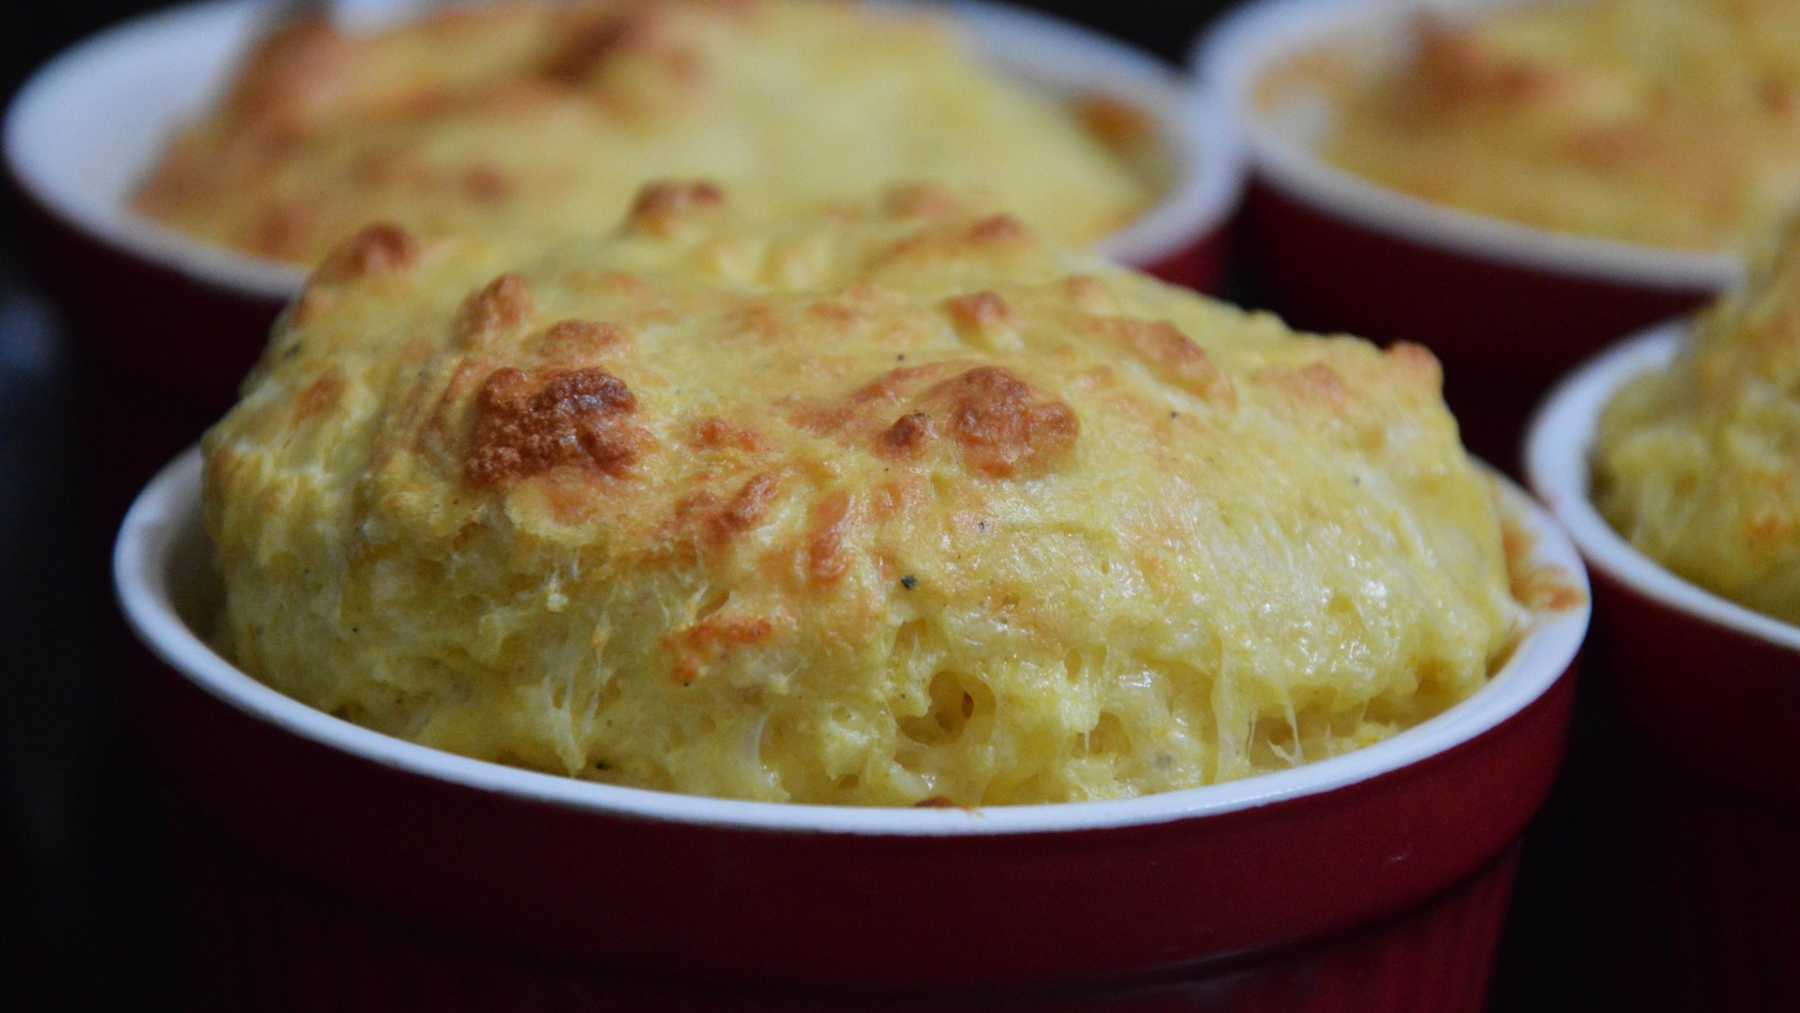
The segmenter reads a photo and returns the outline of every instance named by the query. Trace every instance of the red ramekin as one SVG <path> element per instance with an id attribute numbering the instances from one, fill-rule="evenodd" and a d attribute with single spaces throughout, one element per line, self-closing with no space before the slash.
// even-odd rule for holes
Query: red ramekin
<path id="1" fill-rule="evenodd" d="M 191 450 L 159 474 L 128 514 L 114 552 L 118 595 L 130 624 L 162 664 L 132 675 L 135 714 L 192 845 L 206 984 L 230 1007 L 380 1009 L 402 994 L 414 1008 L 803 1008 L 1181 1008 L 1301 1011 L 1481 1008 L 1521 834 L 1546 795 L 1561 756 L 1587 606 L 1537 615 L 1509 663 L 1471 699 L 1389 741 L 1290 771 L 1134 800 L 1016 807 L 886 810 L 723 801 L 592 784 L 458 757 L 367 731 L 282 696 L 223 661 L 197 632 L 217 606 L 198 500 L 201 458 Z M 1586 594 L 1580 560 L 1546 513 L 1508 486 L 1506 509 L 1535 539 L 1534 562 L 1559 568 Z"/>
<path id="2" fill-rule="evenodd" d="M 1631 378 L 1671 362 L 1687 335 L 1687 325 L 1677 322 L 1634 336 L 1582 367 L 1550 394 L 1532 424 L 1525 451 L 1530 483 L 1566 527 L 1591 569 L 1597 599 L 1594 656 L 1584 683 L 1584 712 L 1592 708 L 1600 734 L 1574 758 L 1590 797 L 1593 866 L 1585 871 L 1586 902 L 1607 917 L 1589 933 L 1603 988 L 1626 1008 L 1721 1011 L 1800 1010 L 1800 752 L 1800 628 L 1738 605 L 1685 581 L 1647 557 L 1611 528 L 1589 499 L 1589 456 L 1600 416 L 1616 391 Z"/>
<path id="3" fill-rule="evenodd" d="M 1204 83 L 1216 88 L 1226 111 L 1240 123 L 1251 177 L 1244 214 L 1243 253 L 1267 303 L 1299 327 L 1353 332 L 1383 341 L 1407 340 L 1431 347 L 1446 364 L 1447 396 L 1471 449 L 1510 470 L 1531 408 L 1554 380 L 1613 339 L 1695 307 L 1735 282 L 1742 268 L 1735 254 L 1688 252 L 1561 234 L 1433 204 L 1333 167 L 1316 152 L 1334 109 L 1329 95 L 1299 95 L 1273 112 L 1255 108 L 1255 89 L 1271 69 L 1291 57 L 1320 48 L 1344 49 L 1379 65 L 1406 51 L 1411 24 L 1424 6 L 1416 0 L 1254 0 L 1221 21 L 1195 45 L 1193 61 Z M 1431 5 L 1432 10 L 1482 11 L 1518 5 L 1522 0 L 1462 0 Z"/>
<path id="4" fill-rule="evenodd" d="M 105 457 L 93 471 L 111 478 L 109 527 L 150 474 L 233 403 L 238 382 L 262 350 L 270 323 L 303 282 L 304 271 L 197 242 L 132 212 L 127 199 L 178 125 L 204 111 L 259 25 L 259 5 L 235 0 L 183 6 L 127 21 L 74 46 L 41 68 L 18 93 L 5 116 L 5 153 L 10 176 L 22 204 L 32 265 L 78 337 L 91 412 L 104 436 L 94 450 Z M 978 49 L 1003 71 L 1054 93 L 1104 92 L 1152 113 L 1163 130 L 1175 180 L 1162 202 L 1129 228 L 1104 242 L 1104 253 L 1202 290 L 1219 282 L 1227 226 L 1239 200 L 1242 178 L 1239 150 L 1226 119 L 1153 57 L 1060 21 L 995 4 L 964 2 L 950 5 Z"/>

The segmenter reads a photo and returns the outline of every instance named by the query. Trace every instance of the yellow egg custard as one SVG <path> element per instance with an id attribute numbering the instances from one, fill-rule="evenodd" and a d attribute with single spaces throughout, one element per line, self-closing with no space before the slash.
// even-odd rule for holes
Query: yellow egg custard
<path id="1" fill-rule="evenodd" d="M 1332 164 L 1386 187 L 1450 207 L 1562 233 L 1692 251 L 1743 251 L 1800 199 L 1800 2 L 1793 0 L 1579 0 L 1444 8 L 1417 18 L 1404 54 L 1371 70 L 1323 52 L 1309 56 L 1311 70 L 1325 72 L 1334 120 L 1320 151 Z M 1269 79 L 1276 90 L 1292 84 L 1291 75 Z"/>
<path id="2" fill-rule="evenodd" d="M 951 23 L 913 11 L 811 0 L 585 0 L 563 4 L 514 0 L 448 12 L 374 33 L 353 33 L 310 21 L 281 30 L 253 51 L 215 109 L 176 137 L 134 197 L 137 210 L 193 237 L 263 258 L 310 265 L 370 221 L 394 222 L 421 238 L 456 235 L 514 239 L 525 246 L 612 228 L 644 182 L 667 176 L 706 176 L 765 206 L 799 212 L 827 198 L 857 197 L 900 182 L 927 180 L 989 191 L 1009 209 L 1062 242 L 1089 245 L 1130 224 L 1159 199 L 1168 169 L 1155 128 L 1144 112 L 1101 95 L 1053 97 L 997 75 L 970 51 Z"/>
<path id="3" fill-rule="evenodd" d="M 206 437 L 205 510 L 227 596 L 219 638 L 241 667 L 296 698 L 377 730 L 458 753 L 609 783 L 744 799 L 873 805 L 1031 803 L 1144 795 L 1284 769 L 1382 740 L 1470 696 L 1506 658 L 1521 628 L 1491 486 L 1461 447 L 1434 358 L 1420 347 L 1311 336 L 1046 242 L 1016 218 L 944 189 L 905 187 L 801 215 L 748 203 L 708 182 L 652 185 L 617 231 L 519 255 L 516 246 L 373 227 L 328 258 L 277 328 L 237 407 Z"/>
<path id="4" fill-rule="evenodd" d="M 1764 257 L 1748 290 L 1727 298 L 1705 315 L 1673 366 L 1635 380 L 1619 392 L 1602 417 L 1593 458 L 1595 502 L 1612 525 L 1645 553 L 1678 574 L 1725 597 L 1790 623 L 1800 623 L 1800 222 L 1788 227 L 1784 244 Z"/>

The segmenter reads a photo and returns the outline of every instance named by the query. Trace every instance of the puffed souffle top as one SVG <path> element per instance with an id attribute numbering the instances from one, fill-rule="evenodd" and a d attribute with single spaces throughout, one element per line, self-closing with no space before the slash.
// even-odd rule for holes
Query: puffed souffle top
<path id="1" fill-rule="evenodd" d="M 707 176 L 764 205 L 800 212 L 824 199 L 861 196 L 915 178 L 986 189 L 1008 209 L 1062 242 L 1089 245 L 1131 224 L 1160 198 L 1173 165 L 1147 113 L 1104 95 L 1051 96 L 992 72 L 964 43 L 953 22 L 913 11 L 810 0 L 587 0 L 567 4 L 514 0 L 452 11 L 373 33 L 345 32 L 318 21 L 289 26 L 252 51 L 215 108 L 176 136 L 134 198 L 137 210 L 198 239 L 266 259 L 312 265 L 368 222 L 390 221 L 425 239 L 451 234 L 516 239 L 525 247 L 611 228 L 646 181 L 669 176 Z"/>
<path id="2" fill-rule="evenodd" d="M 698 181 L 651 185 L 617 230 L 524 255 L 481 238 L 425 239 L 392 225 L 369 228 L 328 258 L 278 326 L 239 404 L 205 439 L 207 520 L 226 594 L 218 640 L 242 668 L 298 699 L 371 728 L 457 753 L 614 784 L 745 799 L 871 805 L 1030 803 L 1135 796 L 1280 770 L 1379 741 L 1469 697 L 1504 662 L 1528 619 L 1490 481 L 1465 453 L 1441 396 L 1440 365 L 1421 347 L 1294 334 L 1269 314 L 1249 314 L 1049 243 L 1018 219 L 943 188 L 910 186 L 796 215 Z"/>
<path id="3" fill-rule="evenodd" d="M 1800 198 L 1800 0 L 1585 0 L 1436 7 L 1416 18 L 1398 46 L 1329 45 L 1276 69 L 1262 82 L 1264 103 L 1278 103 L 1297 86 L 1324 97 L 1330 110 L 1319 150 L 1331 163 L 1382 186 L 1449 207 L 1562 233 L 1682 250 L 1747 252 Z"/>
<path id="4" fill-rule="evenodd" d="M 1800 225 L 1797 221 L 1761 259 L 1748 290 L 1726 297 L 1701 318 L 1676 361 L 1668 368 L 1639 378 L 1622 389 L 1602 415 L 1594 456 L 1594 498 L 1609 522 L 1638 548 L 1674 572 L 1725 597 L 1788 622 L 1800 625 Z"/>

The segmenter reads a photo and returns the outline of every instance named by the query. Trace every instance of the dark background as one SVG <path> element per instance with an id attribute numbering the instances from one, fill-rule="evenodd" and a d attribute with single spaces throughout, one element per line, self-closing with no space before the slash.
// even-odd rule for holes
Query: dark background
<path id="1" fill-rule="evenodd" d="M 164 1005 L 168 955 L 182 943 L 159 848 L 163 814 L 150 800 L 149 786 L 122 731 L 126 716 L 106 664 L 120 627 L 106 583 L 105 519 L 85 515 L 81 506 L 90 442 L 107 436 L 92 431 L 68 392 L 73 365 L 55 314 L 31 287 L 30 252 L 18 243 L 19 214 L 9 191 L 0 205 L 0 459 L 0 560 L 6 572 L 6 599 L 0 611 L 5 710 L 0 745 L 4 838 L 0 842 L 0 903 L 15 923 L 10 951 L 18 969 L 7 992 L 34 1008 L 82 1008 L 128 981 L 149 1007 Z M 51 4 L 7 4 L 0 12 L 0 95 L 9 96 L 32 69 L 64 46 L 111 22 L 164 4 L 118 0 L 66 0 Z M 1224 0 L 1140 4 L 1014 0 L 1102 28 L 1179 64 L 1198 30 L 1229 3 Z M 1543 898 L 1526 891 L 1503 955 L 1496 992 L 1497 1006 L 1536 1008 L 1542 986 L 1558 976 L 1560 945 L 1541 931 Z M 1539 834 L 1533 848 L 1555 847 Z"/>

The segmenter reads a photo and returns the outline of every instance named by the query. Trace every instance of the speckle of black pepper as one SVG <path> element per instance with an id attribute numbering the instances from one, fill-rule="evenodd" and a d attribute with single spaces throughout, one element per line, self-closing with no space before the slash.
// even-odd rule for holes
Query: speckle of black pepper
<path id="1" fill-rule="evenodd" d="M 360 634 L 360 627 L 354 626 L 351 629 L 352 634 Z"/>
<path id="2" fill-rule="evenodd" d="M 1171 410 L 1169 414 L 1170 419 L 1177 419 L 1179 416 L 1179 412 Z"/>
<path id="3" fill-rule="evenodd" d="M 301 342 L 295 342 L 287 347 L 283 353 L 285 358 L 292 358 L 301 352 L 303 345 Z"/>
<path id="4" fill-rule="evenodd" d="M 603 771 L 610 770 L 610 765 L 604 761 L 595 761 L 594 766 L 596 770 Z"/>
<path id="5" fill-rule="evenodd" d="M 988 528 L 988 520 L 983 519 L 978 521 L 978 532 L 985 532 Z"/>
<path id="6" fill-rule="evenodd" d="M 896 361 L 903 362 L 907 359 L 905 353 L 901 353 L 896 355 Z"/>
<path id="7" fill-rule="evenodd" d="M 901 578 L 901 583 L 904 588 L 909 591 L 915 589 L 918 583 L 916 576 L 912 575 L 906 575 Z"/>

